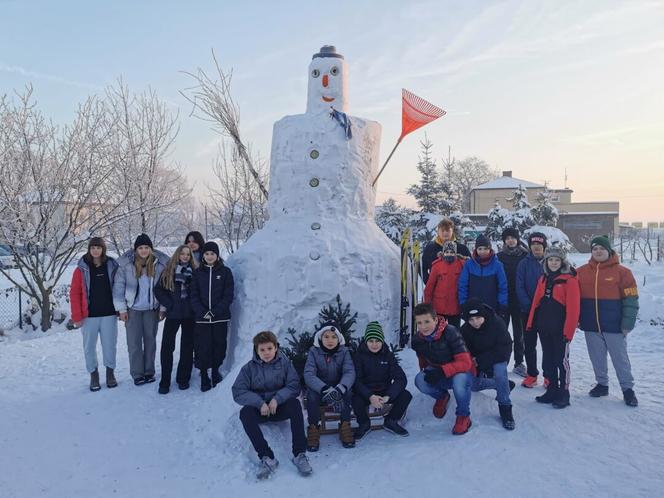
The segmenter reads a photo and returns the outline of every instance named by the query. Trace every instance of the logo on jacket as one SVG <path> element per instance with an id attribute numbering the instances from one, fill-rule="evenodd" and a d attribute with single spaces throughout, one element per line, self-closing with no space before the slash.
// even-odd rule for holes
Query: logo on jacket
<path id="1" fill-rule="evenodd" d="M 217 275 L 216 278 L 218 280 L 222 279 L 221 278 L 221 275 Z"/>
<path id="2" fill-rule="evenodd" d="M 607 277 L 606 276 L 605 281 L 609 282 L 614 280 L 614 278 L 612 277 Z"/>

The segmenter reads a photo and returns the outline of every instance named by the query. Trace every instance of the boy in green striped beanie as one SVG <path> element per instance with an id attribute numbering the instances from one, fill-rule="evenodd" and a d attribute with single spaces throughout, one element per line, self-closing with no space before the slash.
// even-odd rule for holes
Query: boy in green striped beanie
<path id="1" fill-rule="evenodd" d="M 407 381 L 405 373 L 398 363 L 395 356 L 385 342 L 384 334 L 381 325 L 375 321 L 371 321 L 366 327 L 363 341 L 359 346 L 354 358 L 356 373 L 356 379 L 353 388 L 352 406 L 358 422 L 358 427 L 355 431 L 355 439 L 359 440 L 371 431 L 371 425 L 368 413 L 369 406 L 376 410 L 387 410 L 387 405 L 391 405 L 389 412 L 385 415 L 383 428 L 388 431 L 401 436 L 407 436 L 409 432 L 399 424 L 413 396 L 406 389 Z"/>

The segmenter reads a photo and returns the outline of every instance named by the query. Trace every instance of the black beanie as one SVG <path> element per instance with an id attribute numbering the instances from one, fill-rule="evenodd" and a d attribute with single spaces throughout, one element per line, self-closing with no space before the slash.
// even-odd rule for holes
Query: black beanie
<path id="1" fill-rule="evenodd" d="M 503 242 L 505 242 L 506 238 L 509 236 L 513 237 L 519 241 L 520 239 L 520 235 L 518 230 L 514 228 L 506 228 L 502 233 L 501 237 Z"/>
<path id="2" fill-rule="evenodd" d="M 546 249 L 548 244 L 547 243 L 547 239 L 546 235 L 540 232 L 534 232 L 529 235 L 528 240 L 528 246 L 530 247 L 534 244 L 540 244 Z"/>
<path id="3" fill-rule="evenodd" d="M 481 234 L 476 239 L 475 244 L 475 248 L 482 247 L 492 248 L 491 243 L 487 237 L 485 235 Z"/>
<path id="4" fill-rule="evenodd" d="M 464 321 L 468 321 L 469 318 L 475 316 L 481 316 L 488 319 L 489 311 L 483 302 L 479 299 L 475 298 L 469 298 L 462 306 L 462 316 Z"/>
<path id="5" fill-rule="evenodd" d="M 148 235 L 144 233 L 141 233 L 136 239 L 134 243 L 134 250 L 135 250 L 140 246 L 144 245 L 148 246 L 152 249 L 154 249 L 153 246 L 152 242 Z"/>
<path id="6" fill-rule="evenodd" d="M 215 253 L 218 257 L 220 256 L 218 244 L 212 241 L 209 241 L 204 244 L 202 251 L 202 254 L 209 251 Z"/>

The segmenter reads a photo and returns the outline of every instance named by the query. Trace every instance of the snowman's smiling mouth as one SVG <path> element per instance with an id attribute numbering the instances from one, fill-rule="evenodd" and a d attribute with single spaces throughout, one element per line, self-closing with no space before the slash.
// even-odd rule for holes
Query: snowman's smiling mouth
<path id="1" fill-rule="evenodd" d="M 326 102 L 331 102 L 335 100 L 333 97 L 330 97 L 322 96 L 322 99 Z"/>

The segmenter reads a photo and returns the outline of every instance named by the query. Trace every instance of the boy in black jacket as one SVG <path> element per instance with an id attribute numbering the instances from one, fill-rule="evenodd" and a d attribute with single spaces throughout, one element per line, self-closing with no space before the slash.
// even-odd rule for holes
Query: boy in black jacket
<path id="1" fill-rule="evenodd" d="M 408 431 L 399 424 L 412 398 L 411 393 L 406 389 L 407 381 L 406 375 L 397 362 L 396 357 L 385 343 L 382 327 L 376 320 L 368 324 L 365 331 L 364 340 L 359 346 L 354 358 L 356 378 L 353 390 L 352 406 L 359 426 L 355 431 L 355 439 L 359 440 L 371 430 L 371 425 L 367 410 L 369 405 L 378 410 L 383 409 L 385 404 L 391 404 L 392 408 L 384 418 L 383 428 L 388 431 L 401 436 L 408 436 Z"/>
<path id="2" fill-rule="evenodd" d="M 203 246 L 203 263 L 193 274 L 191 290 L 191 302 L 196 321 L 195 336 L 195 362 L 201 373 L 201 391 L 205 392 L 216 386 L 223 379 L 219 370 L 226 354 L 228 326 L 230 319 L 230 306 L 233 300 L 234 286 L 233 276 L 230 269 L 224 265 L 219 256 L 219 249 L 217 243 L 209 241 Z M 208 369 L 212 369 L 212 380 L 208 375 Z"/>
<path id="3" fill-rule="evenodd" d="M 496 389 L 501 419 L 505 429 L 513 430 L 515 425 L 512 413 L 512 404 L 510 398 L 510 390 L 514 387 L 514 383 L 508 380 L 507 365 L 511 355 L 512 341 L 504 321 L 488 306 L 474 298 L 463 304 L 462 311 L 465 322 L 461 329 L 461 333 L 473 359 L 476 374 L 473 378 L 472 389 L 475 392 L 488 389 Z"/>

